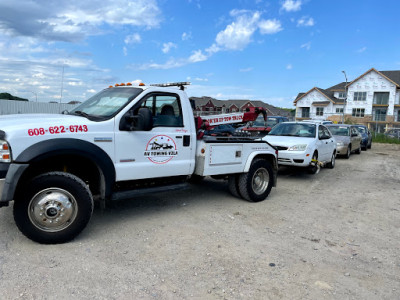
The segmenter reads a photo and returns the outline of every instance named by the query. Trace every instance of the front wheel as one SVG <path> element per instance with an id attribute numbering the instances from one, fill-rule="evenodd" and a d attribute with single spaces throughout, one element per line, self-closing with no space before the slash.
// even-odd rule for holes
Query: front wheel
<path id="1" fill-rule="evenodd" d="M 14 208 L 14 218 L 17 225 L 21 232 L 30 239 L 37 242 L 45 244 L 54 244 L 67 242 L 75 238 L 87 225 L 91 217 L 93 210 L 93 199 L 90 191 L 87 185 L 79 178 L 72 174 L 61 172 L 50 172 L 38 176 L 32 179 L 27 185 L 22 193 L 15 199 Z"/>
<path id="2" fill-rule="evenodd" d="M 331 158 L 331 160 L 328 164 L 327 162 L 327 167 L 331 169 L 333 169 L 335 166 L 336 153 L 334 151 Z"/>
<path id="3" fill-rule="evenodd" d="M 320 167 L 318 163 L 318 154 L 315 152 L 314 152 L 310 166 L 308 168 L 308 173 L 311 174 L 316 174 L 320 171 Z"/>
<path id="4" fill-rule="evenodd" d="M 250 167 L 249 172 L 245 173 L 239 175 L 238 180 L 238 188 L 239 192 L 243 199 L 252 202 L 258 202 L 266 199 L 270 192 L 272 188 L 273 184 L 273 171 L 271 166 L 269 162 L 263 159 L 255 159 Z"/>

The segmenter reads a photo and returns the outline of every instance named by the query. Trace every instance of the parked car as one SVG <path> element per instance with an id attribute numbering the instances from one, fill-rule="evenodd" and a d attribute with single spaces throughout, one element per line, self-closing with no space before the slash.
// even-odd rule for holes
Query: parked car
<path id="1" fill-rule="evenodd" d="M 228 136 L 235 135 L 236 129 L 236 128 L 229 124 L 224 124 L 216 126 L 210 130 L 206 130 L 204 133 L 204 135 L 218 136 Z"/>
<path id="2" fill-rule="evenodd" d="M 355 125 L 339 124 L 330 124 L 332 125 L 327 125 L 327 127 L 335 138 L 337 142 L 337 154 L 343 156 L 348 159 L 353 151 L 358 154 L 362 153 L 361 152 L 361 147 L 362 137 Z"/>
<path id="3" fill-rule="evenodd" d="M 243 132 L 249 132 L 251 136 L 255 136 L 262 137 L 268 134 L 275 125 L 279 123 L 289 121 L 289 119 L 285 117 L 279 116 L 269 116 L 267 117 L 267 121 L 264 120 L 262 116 L 260 116 L 253 122 L 249 122 L 244 126 L 239 129 Z"/>
<path id="4" fill-rule="evenodd" d="M 372 145 L 372 135 L 367 126 L 363 125 L 355 125 L 355 126 L 360 133 L 362 137 L 362 143 L 361 141 L 362 150 L 364 150 L 371 149 Z"/>
<path id="5" fill-rule="evenodd" d="M 333 122 L 328 120 L 321 120 L 311 119 L 309 120 L 304 120 L 304 122 L 308 122 L 320 124 L 325 125 L 329 124 L 333 124 Z"/>
<path id="6" fill-rule="evenodd" d="M 394 128 L 387 130 L 384 134 L 388 137 L 400 139 L 400 128 Z"/>
<path id="7" fill-rule="evenodd" d="M 268 116 L 267 119 L 267 127 L 271 127 L 271 129 L 276 125 L 283 122 L 287 122 L 290 120 L 286 117 L 280 116 Z"/>
<path id="8" fill-rule="evenodd" d="M 277 148 L 278 152 L 278 163 L 282 165 L 308 168 L 309 172 L 313 174 L 317 173 L 321 164 L 323 164 L 330 168 L 334 168 L 335 164 L 336 150 L 336 141 L 329 131 L 324 125 L 307 122 L 284 122 L 275 126 L 268 135 L 262 139 L 266 141 Z"/>

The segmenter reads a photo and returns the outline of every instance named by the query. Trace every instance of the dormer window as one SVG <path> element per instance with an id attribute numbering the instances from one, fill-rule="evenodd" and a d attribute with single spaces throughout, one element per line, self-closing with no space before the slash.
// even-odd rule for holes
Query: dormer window
<path id="1" fill-rule="evenodd" d="M 344 92 L 339 92 L 338 95 L 338 99 L 345 99 L 346 97 L 346 93 Z"/>

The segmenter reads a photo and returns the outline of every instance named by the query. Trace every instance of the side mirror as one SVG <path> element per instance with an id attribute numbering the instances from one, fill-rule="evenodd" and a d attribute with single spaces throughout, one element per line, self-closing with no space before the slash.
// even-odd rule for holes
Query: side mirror
<path id="1" fill-rule="evenodd" d="M 131 131 L 150 131 L 153 127 L 153 119 L 151 111 L 146 107 L 142 108 L 140 108 L 137 115 L 129 115 L 125 116 L 125 119 L 128 126 L 128 130 Z"/>

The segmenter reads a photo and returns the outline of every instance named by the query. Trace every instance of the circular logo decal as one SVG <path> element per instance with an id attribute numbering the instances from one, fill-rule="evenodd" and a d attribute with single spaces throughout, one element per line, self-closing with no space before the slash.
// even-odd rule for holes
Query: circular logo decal
<path id="1" fill-rule="evenodd" d="M 178 151 L 177 150 L 175 141 L 171 137 L 164 135 L 158 135 L 154 137 L 147 143 L 145 153 L 144 151 L 144 156 L 154 163 L 159 164 L 163 164 L 168 162 L 174 157 L 178 155 Z"/>

